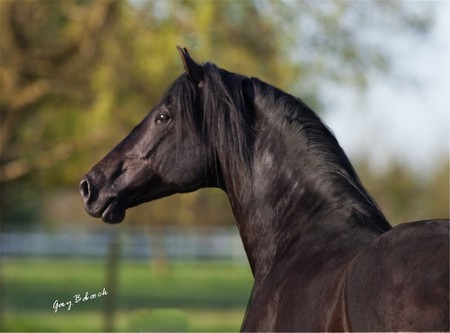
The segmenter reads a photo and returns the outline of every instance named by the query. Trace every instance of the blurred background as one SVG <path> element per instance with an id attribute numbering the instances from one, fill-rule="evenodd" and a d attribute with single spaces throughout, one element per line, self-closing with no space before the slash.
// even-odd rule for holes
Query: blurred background
<path id="1" fill-rule="evenodd" d="M 1 155 L 0 159 L 1 211 L 0 331 L 239 331 L 251 289 L 252 277 L 226 197 L 219 190 L 205 190 L 152 202 L 129 210 L 125 222 L 111 227 L 85 214 L 77 189 L 80 178 L 143 118 L 183 69 L 175 45 L 184 45 L 198 62 L 211 61 L 231 71 L 258 77 L 306 101 L 330 126 L 353 162 L 362 180 L 392 224 L 435 217 L 449 218 L 449 2 L 242 1 L 20 1 L 2 0 L 0 4 L 1 90 Z M 105 288 L 108 295 L 54 311 L 54 303 L 74 300 L 73 295 L 98 294 Z"/>

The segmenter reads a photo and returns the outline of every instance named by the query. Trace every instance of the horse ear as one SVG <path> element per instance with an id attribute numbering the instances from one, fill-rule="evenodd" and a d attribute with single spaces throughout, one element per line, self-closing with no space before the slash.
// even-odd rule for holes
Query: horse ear
<path id="1" fill-rule="evenodd" d="M 197 83 L 200 83 L 203 79 L 203 72 L 202 67 L 195 62 L 191 57 L 187 49 L 186 48 L 182 48 L 179 46 L 177 46 L 177 49 L 180 55 L 187 75 L 191 78 Z"/>

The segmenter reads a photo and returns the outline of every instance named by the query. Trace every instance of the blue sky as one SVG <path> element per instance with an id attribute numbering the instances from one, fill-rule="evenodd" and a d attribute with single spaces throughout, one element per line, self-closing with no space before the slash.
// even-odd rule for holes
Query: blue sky
<path id="1" fill-rule="evenodd" d="M 406 36 L 402 38 L 386 38 L 385 43 L 392 58 L 394 71 L 386 74 L 373 74 L 367 91 L 363 92 L 350 89 L 335 88 L 327 92 L 327 110 L 323 119 L 336 135 L 341 145 L 348 154 L 351 160 L 367 157 L 373 170 L 384 170 L 394 159 L 406 165 L 420 175 L 433 171 L 449 158 L 449 1 L 431 3 L 436 18 L 428 36 Z"/>

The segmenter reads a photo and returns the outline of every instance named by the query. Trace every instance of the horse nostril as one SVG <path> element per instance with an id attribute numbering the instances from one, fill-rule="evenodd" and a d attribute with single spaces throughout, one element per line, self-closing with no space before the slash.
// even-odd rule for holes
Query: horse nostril
<path id="1" fill-rule="evenodd" d="M 79 188 L 81 195 L 86 202 L 89 198 L 91 193 L 90 194 L 90 190 L 89 181 L 85 178 L 83 178 L 79 185 Z"/>

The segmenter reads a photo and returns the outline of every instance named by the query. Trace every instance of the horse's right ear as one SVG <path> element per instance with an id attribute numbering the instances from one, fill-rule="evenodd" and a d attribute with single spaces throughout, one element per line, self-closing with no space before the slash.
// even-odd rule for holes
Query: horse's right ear
<path id="1" fill-rule="evenodd" d="M 177 46 L 177 49 L 180 55 L 187 75 L 197 83 L 200 83 L 203 79 L 203 71 L 202 67 L 195 62 L 191 57 L 188 52 L 186 48 L 182 48 L 179 46 Z"/>

